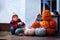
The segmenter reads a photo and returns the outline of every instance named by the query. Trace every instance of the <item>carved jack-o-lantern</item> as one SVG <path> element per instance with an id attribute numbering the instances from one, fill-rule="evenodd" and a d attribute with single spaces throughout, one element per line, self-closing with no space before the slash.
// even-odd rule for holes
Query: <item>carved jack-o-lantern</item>
<path id="1" fill-rule="evenodd" d="M 44 10 L 42 13 L 42 19 L 46 21 L 53 19 L 51 18 L 51 14 L 49 10 Z"/>
<path id="2" fill-rule="evenodd" d="M 32 28 L 39 28 L 40 24 L 39 22 L 35 22 L 32 24 Z"/>
<path id="3" fill-rule="evenodd" d="M 49 27 L 49 22 L 47 21 L 42 21 L 41 23 L 40 21 L 40 25 L 42 28 L 46 28 Z"/>

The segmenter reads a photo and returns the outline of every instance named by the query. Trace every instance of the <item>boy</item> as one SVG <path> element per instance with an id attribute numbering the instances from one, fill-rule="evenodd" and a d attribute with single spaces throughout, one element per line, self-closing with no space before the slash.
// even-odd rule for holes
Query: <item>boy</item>
<path id="1" fill-rule="evenodd" d="M 12 35 L 17 34 L 18 36 L 19 33 L 23 33 L 24 28 L 25 24 L 18 18 L 18 14 L 17 16 L 16 14 L 12 16 L 12 19 L 10 23 L 10 30 Z"/>

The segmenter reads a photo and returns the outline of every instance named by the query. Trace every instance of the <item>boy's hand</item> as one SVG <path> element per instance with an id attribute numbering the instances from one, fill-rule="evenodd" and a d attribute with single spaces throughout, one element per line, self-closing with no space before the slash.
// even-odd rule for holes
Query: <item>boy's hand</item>
<path id="1" fill-rule="evenodd" d="M 19 21 L 18 25 L 22 25 L 24 23 L 20 22 Z"/>

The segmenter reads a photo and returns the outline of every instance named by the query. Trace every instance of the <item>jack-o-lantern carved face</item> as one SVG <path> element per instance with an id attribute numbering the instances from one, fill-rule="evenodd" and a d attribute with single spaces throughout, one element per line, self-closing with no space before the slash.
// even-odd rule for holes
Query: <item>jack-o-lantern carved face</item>
<path id="1" fill-rule="evenodd" d="M 44 21 L 40 22 L 40 26 L 44 28 L 51 27 L 49 28 L 56 29 L 56 21 L 52 20 L 50 21 Z"/>
<path id="2" fill-rule="evenodd" d="M 52 20 L 50 22 L 50 28 L 56 29 L 56 21 Z"/>
<path id="3" fill-rule="evenodd" d="M 49 10 L 44 10 L 42 13 L 42 19 L 46 21 L 51 20 L 51 14 Z"/>
<path id="4" fill-rule="evenodd" d="M 49 22 L 47 21 L 42 21 L 41 23 L 40 21 L 40 25 L 42 28 L 46 28 L 49 27 Z"/>
<path id="5" fill-rule="evenodd" d="M 39 28 L 40 24 L 39 22 L 36 22 L 32 23 L 32 28 Z"/>

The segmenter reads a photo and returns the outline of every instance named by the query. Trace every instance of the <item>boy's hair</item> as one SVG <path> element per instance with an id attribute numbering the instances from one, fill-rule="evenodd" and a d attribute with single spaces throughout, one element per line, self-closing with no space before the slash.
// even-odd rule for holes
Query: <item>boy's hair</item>
<path id="1" fill-rule="evenodd" d="M 15 14 L 15 15 L 12 16 L 12 18 L 16 16 L 17 17 L 19 16 Z"/>

